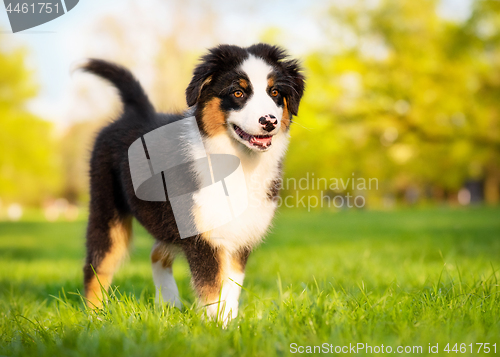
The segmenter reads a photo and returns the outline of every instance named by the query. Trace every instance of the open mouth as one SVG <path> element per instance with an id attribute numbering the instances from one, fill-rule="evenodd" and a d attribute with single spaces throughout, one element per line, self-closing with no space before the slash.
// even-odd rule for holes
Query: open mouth
<path id="1" fill-rule="evenodd" d="M 272 142 L 272 135 L 252 135 L 246 132 L 237 125 L 233 124 L 233 128 L 237 135 L 244 141 L 248 142 L 248 146 L 256 148 L 262 150 L 266 150 L 271 146 Z"/>

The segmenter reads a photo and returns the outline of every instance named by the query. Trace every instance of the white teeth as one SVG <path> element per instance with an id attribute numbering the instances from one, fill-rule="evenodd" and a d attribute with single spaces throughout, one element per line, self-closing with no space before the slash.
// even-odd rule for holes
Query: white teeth
<path id="1" fill-rule="evenodd" d="M 247 141 L 253 146 L 261 148 L 267 148 L 271 145 L 271 141 L 272 135 L 252 135 L 247 133 L 239 127 L 237 125 L 233 124 L 233 128 L 240 138 L 246 141 Z M 256 139 L 270 139 L 268 143 L 263 143 Z"/>

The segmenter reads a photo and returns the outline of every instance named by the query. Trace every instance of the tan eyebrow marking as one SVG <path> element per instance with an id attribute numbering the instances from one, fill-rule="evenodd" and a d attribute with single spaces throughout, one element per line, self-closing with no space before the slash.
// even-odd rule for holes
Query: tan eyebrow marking
<path id="1" fill-rule="evenodd" d="M 274 86 L 275 82 L 274 83 L 274 79 L 273 77 L 269 77 L 267 83 L 268 81 L 268 88 L 270 88 Z"/>
<path id="2" fill-rule="evenodd" d="M 239 84 L 243 89 L 247 89 L 248 87 L 248 82 L 244 79 L 239 79 Z"/>

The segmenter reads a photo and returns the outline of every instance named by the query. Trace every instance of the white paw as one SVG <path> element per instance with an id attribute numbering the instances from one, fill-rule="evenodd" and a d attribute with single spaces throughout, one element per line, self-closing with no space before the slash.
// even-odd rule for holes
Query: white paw
<path id="1" fill-rule="evenodd" d="M 237 317 L 238 313 L 238 301 L 232 301 L 228 302 L 224 301 L 219 301 L 221 302 L 217 302 L 210 304 L 206 305 L 205 310 L 206 316 L 210 319 L 221 323 L 224 328 L 226 327 L 229 322 Z"/>
<path id="2" fill-rule="evenodd" d="M 173 274 L 171 267 L 164 268 L 160 262 L 152 263 L 153 271 L 153 276 L 155 284 L 156 290 L 156 303 L 162 303 L 172 305 L 180 309 L 184 306 L 183 305 L 180 299 L 178 290 Z"/>
<path id="3" fill-rule="evenodd" d="M 158 304 L 164 304 L 176 307 L 176 308 L 181 309 L 183 308 L 183 305 L 178 294 L 173 293 L 169 291 L 166 291 L 166 289 L 161 289 L 164 290 L 160 292 L 160 289 L 157 288 L 155 302 Z"/>

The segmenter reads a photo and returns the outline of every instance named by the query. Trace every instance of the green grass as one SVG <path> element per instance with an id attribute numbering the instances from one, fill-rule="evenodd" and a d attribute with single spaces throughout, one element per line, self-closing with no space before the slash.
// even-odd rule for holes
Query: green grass
<path id="1" fill-rule="evenodd" d="M 200 310 L 196 307 L 187 264 L 182 258 L 175 261 L 174 272 L 187 307 L 183 311 L 155 306 L 149 255 L 152 240 L 140 226 L 135 226 L 135 243 L 130 259 L 116 275 L 116 292 L 104 310 L 98 312 L 86 311 L 78 294 L 81 288 L 85 222 L 42 222 L 0 223 L 0 355 L 13 356 L 91 355 L 96 356 L 220 356 L 233 355 L 256 356 L 290 355 L 290 343 L 301 345 L 319 345 L 326 342 L 335 346 L 364 343 L 374 346 L 422 346 L 423 354 L 427 354 L 429 344 L 438 344 L 441 356 L 446 344 L 495 343 L 500 354 L 500 298 L 498 280 L 500 276 L 500 208 L 480 208 L 468 209 L 441 208 L 392 212 L 350 211 L 337 213 L 321 212 L 281 211 L 266 242 L 251 255 L 241 300 L 239 317 L 224 330 L 211 321 L 204 321 Z M 474 353 L 480 345 L 473 345 Z"/>

